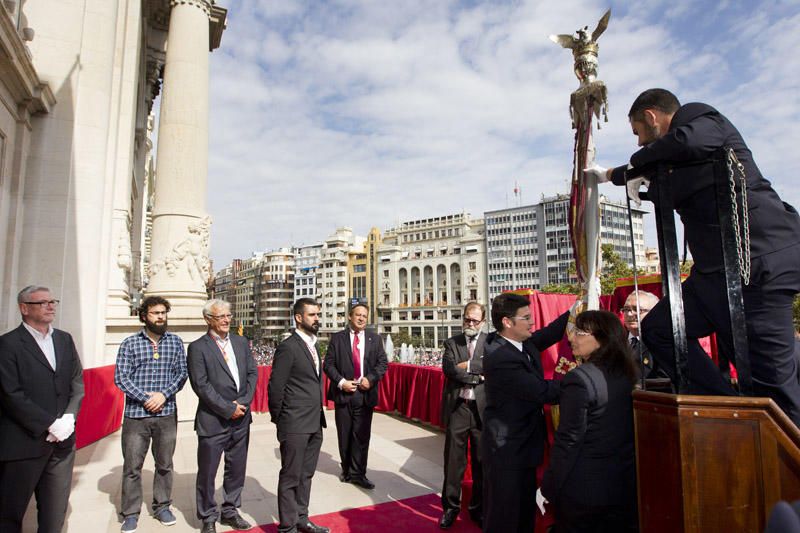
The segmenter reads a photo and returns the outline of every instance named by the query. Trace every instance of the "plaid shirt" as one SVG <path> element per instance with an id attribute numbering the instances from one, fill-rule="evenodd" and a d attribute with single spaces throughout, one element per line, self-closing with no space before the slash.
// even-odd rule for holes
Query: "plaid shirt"
<path id="1" fill-rule="evenodd" d="M 153 343 L 143 329 L 136 334 L 129 336 L 121 343 L 118 353 L 115 371 L 115 384 L 127 397 L 123 416 L 134 418 L 171 415 L 176 412 L 175 394 L 183 388 L 188 376 L 185 350 L 181 337 L 166 331 L 158 341 L 158 359 L 154 358 Z M 149 397 L 148 392 L 162 392 L 167 399 L 161 411 L 157 413 L 151 413 L 142 406 Z"/>

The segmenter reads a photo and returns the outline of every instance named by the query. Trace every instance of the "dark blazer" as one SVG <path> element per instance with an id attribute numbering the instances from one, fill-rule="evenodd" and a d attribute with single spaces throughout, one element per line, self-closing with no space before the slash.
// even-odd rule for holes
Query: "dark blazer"
<path id="1" fill-rule="evenodd" d="M 539 352 L 562 339 L 570 312 L 566 312 L 546 327 L 533 333 L 523 344 L 524 353 L 496 333 L 490 334 L 486 342 L 483 364 L 486 400 L 481 447 L 483 461 L 494 468 L 507 469 L 518 469 L 538 466 L 542 462 L 546 429 L 542 404 L 558 402 L 560 390 L 559 382 L 544 379 Z"/>
<path id="2" fill-rule="evenodd" d="M 323 362 L 323 370 L 330 380 L 328 398 L 333 400 L 337 405 L 346 405 L 354 393 L 347 393 L 338 388 L 338 384 L 341 379 L 354 380 L 354 370 L 352 348 L 350 341 L 350 330 L 349 328 L 332 335 L 328 346 L 328 350 Z M 378 402 L 378 389 L 377 384 L 387 371 L 388 361 L 380 336 L 368 331 L 364 332 L 365 339 L 364 366 L 362 373 L 370 383 L 370 388 L 365 394 L 366 406 L 375 407 Z"/>
<path id="3" fill-rule="evenodd" d="M 567 513 L 573 502 L 583 507 L 623 506 L 633 510 L 636 500 L 633 410 L 631 392 L 634 384 L 623 374 L 610 374 L 603 369 L 593 374 L 602 378 L 591 382 L 595 390 L 589 391 L 587 383 L 577 375 L 577 369 L 568 373 L 561 382 L 560 422 L 549 457 L 549 465 L 542 481 L 542 494 L 552 503 Z M 594 366 L 589 361 L 582 366 Z"/>
<path id="4" fill-rule="evenodd" d="M 206 334 L 189 344 L 187 355 L 187 364 L 190 384 L 199 398 L 194 427 L 199 436 L 206 437 L 215 435 L 250 424 L 253 421 L 249 407 L 252 401 L 256 388 L 258 373 L 255 361 L 251 354 L 247 339 L 229 332 L 231 345 L 235 353 L 240 385 L 238 390 L 229 368 L 216 342 L 210 335 Z M 236 420 L 230 418 L 235 410 L 234 400 L 248 408 L 244 416 Z"/>
<path id="5" fill-rule="evenodd" d="M 276 424 L 278 431 L 289 433 L 316 433 L 322 427 L 327 427 L 322 406 L 322 377 L 316 373 L 312 355 L 305 342 L 295 331 L 293 334 L 279 345 L 275 353 L 268 388 L 268 404 L 272 422 Z M 317 357 L 319 369 L 322 370 L 322 361 Z"/>
<path id="6" fill-rule="evenodd" d="M 46 357 L 31 334 L 21 325 L 0 338 L 0 461 L 34 458 L 45 454 L 50 446 L 69 449 L 75 445 L 75 433 L 63 442 L 55 443 L 46 442 L 49 426 L 58 418 L 66 413 L 73 414 L 77 418 L 84 392 L 81 363 L 71 335 L 55 328 L 52 335 L 56 358 L 56 371 L 52 369 Z"/>
<path id="7" fill-rule="evenodd" d="M 477 339 L 469 373 L 456 365 L 469 359 L 466 337 L 463 333 L 454 336 L 444 341 L 444 351 L 442 361 L 442 369 L 446 379 L 443 389 L 441 405 L 441 418 L 442 426 L 447 427 L 451 413 L 454 409 L 461 390 L 465 385 L 473 386 L 478 413 L 481 418 L 486 404 L 483 383 L 481 379 L 483 372 L 483 356 L 487 335 L 481 331 Z"/>
<path id="8" fill-rule="evenodd" d="M 612 174 L 612 181 L 619 186 L 625 183 L 625 176 L 637 176 L 637 169 L 660 162 L 680 164 L 706 160 L 719 148 L 732 146 L 746 173 L 750 229 L 751 256 L 755 257 L 786 248 L 800 241 L 800 217 L 795 209 L 781 200 L 755 164 L 751 153 L 735 126 L 714 108 L 702 103 L 689 103 L 679 108 L 673 117 L 669 129 L 665 135 L 634 153 L 629 161 L 633 168 L 626 171 L 626 166 L 616 167 Z M 712 163 L 675 168 L 670 175 L 674 205 L 686 229 L 685 234 L 694 262 L 694 267 L 700 272 L 713 272 L 723 269 L 719 221 L 717 210 Z"/>

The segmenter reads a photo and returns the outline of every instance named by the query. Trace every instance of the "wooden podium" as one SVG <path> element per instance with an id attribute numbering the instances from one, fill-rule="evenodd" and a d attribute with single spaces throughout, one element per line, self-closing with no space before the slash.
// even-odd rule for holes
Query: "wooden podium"
<path id="1" fill-rule="evenodd" d="M 634 399 L 640 531 L 649 533 L 668 532 L 704 533 L 722 531 L 763 531 L 773 505 L 780 500 L 800 500 L 800 431 L 772 400 L 765 398 L 697 396 L 634 391 Z"/>

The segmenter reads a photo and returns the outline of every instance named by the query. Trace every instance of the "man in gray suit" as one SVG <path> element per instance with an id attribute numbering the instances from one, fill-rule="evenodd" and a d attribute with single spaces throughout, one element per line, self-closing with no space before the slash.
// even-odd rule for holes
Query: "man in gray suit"
<path id="1" fill-rule="evenodd" d="M 190 383 L 199 400 L 194 426 L 198 436 L 198 469 L 196 485 L 197 516 L 203 522 L 202 533 L 215 533 L 215 522 L 219 519 L 220 523 L 238 530 L 246 530 L 253 527 L 238 514 L 245 477 L 251 418 L 250 406 L 256 389 L 258 372 L 246 338 L 230 333 L 231 318 L 230 303 L 213 298 L 204 305 L 203 316 L 209 327 L 207 334 L 189 344 L 187 362 Z M 214 496 L 216 475 L 223 451 L 225 455 L 224 479 L 223 483 L 224 499 L 220 514 Z"/>
<path id="2" fill-rule="evenodd" d="M 21 326 L 0 337 L 0 488 L 0 532 L 19 533 L 26 509 L 32 495 L 36 493 L 39 533 L 61 532 L 70 494 L 75 451 L 75 423 L 84 393 L 81 362 L 70 334 L 52 327 L 58 302 L 46 287 L 28 286 L 20 291 L 17 298 L 22 320 Z"/>
<path id="3" fill-rule="evenodd" d="M 268 389 L 268 403 L 272 422 L 277 425 L 277 437 L 280 445 L 281 465 L 278 483 L 279 532 L 327 533 L 329 529 L 312 523 L 308 517 L 308 507 L 312 480 L 317 464 L 323 438 L 322 428 L 327 426 L 322 408 L 322 365 L 317 344 L 320 310 L 319 305 L 311 298 L 301 298 L 294 303 L 293 312 L 296 325 L 295 332 L 278 346 L 274 358 Z"/>
<path id="4" fill-rule="evenodd" d="M 467 463 L 467 447 L 469 443 L 473 484 L 469 512 L 471 517 L 480 527 L 482 520 L 482 470 L 479 445 L 482 426 L 482 415 L 485 404 L 482 370 L 482 363 L 486 334 L 480 332 L 485 320 L 485 307 L 477 302 L 468 302 L 463 311 L 463 332 L 448 339 L 444 343 L 442 366 L 446 379 L 442 396 L 441 418 L 446 434 L 444 453 L 444 479 L 441 498 L 443 513 L 438 525 L 443 529 L 450 528 L 459 514 L 461 502 L 461 485 Z"/>

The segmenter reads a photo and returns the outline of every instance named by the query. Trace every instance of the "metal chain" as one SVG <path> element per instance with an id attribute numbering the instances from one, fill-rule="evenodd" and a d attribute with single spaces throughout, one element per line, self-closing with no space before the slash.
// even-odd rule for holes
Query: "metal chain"
<path id="1" fill-rule="evenodd" d="M 744 285 L 749 285 L 751 273 L 751 259 L 748 203 L 746 178 L 744 167 L 736 156 L 733 148 L 728 148 L 727 155 L 727 162 L 732 211 L 732 217 L 736 241 L 738 261 Z M 734 165 L 738 172 L 739 184 L 741 192 L 739 198 L 736 191 L 737 181 L 737 173 L 734 169 Z M 739 217 L 740 203 L 742 213 L 741 222 Z"/>

